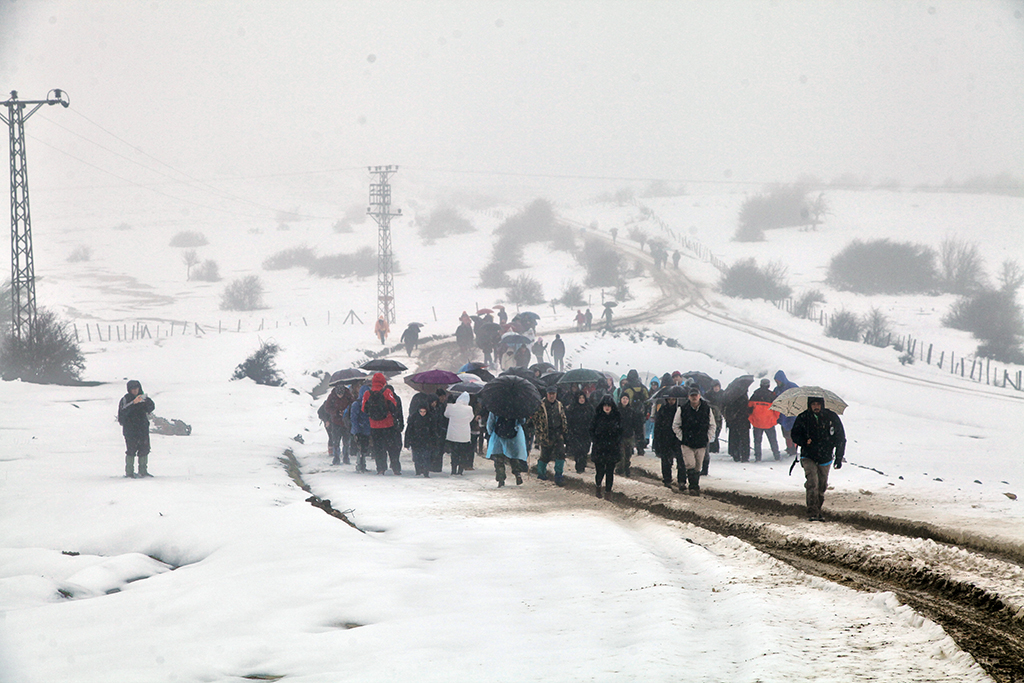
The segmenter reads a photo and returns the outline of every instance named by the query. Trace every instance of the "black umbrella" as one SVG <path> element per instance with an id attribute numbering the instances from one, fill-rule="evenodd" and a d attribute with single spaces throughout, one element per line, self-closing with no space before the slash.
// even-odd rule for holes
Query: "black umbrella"
<path id="1" fill-rule="evenodd" d="M 541 375 L 540 379 L 545 385 L 550 386 L 556 385 L 565 373 L 563 372 L 554 371 Z"/>
<path id="2" fill-rule="evenodd" d="M 409 369 L 405 365 L 395 360 L 389 359 L 374 359 L 362 365 L 362 369 L 374 372 L 380 372 L 386 375 L 394 375 Z"/>
<path id="3" fill-rule="evenodd" d="M 690 371 L 682 374 L 683 377 L 691 380 L 698 385 L 702 393 L 709 393 L 716 380 L 704 372 L 696 371 Z"/>
<path id="4" fill-rule="evenodd" d="M 536 386 L 531 382 L 521 377 L 510 374 L 504 374 L 485 385 L 478 395 L 484 408 L 501 417 L 520 419 L 525 419 L 533 415 L 541 403 L 541 396 Z"/>
<path id="5" fill-rule="evenodd" d="M 605 380 L 605 376 L 601 373 L 597 371 L 583 368 L 576 368 L 565 373 L 558 381 L 559 384 L 566 384 L 577 383 L 581 384 L 594 383 L 604 384 Z"/>
<path id="6" fill-rule="evenodd" d="M 479 393 L 486 385 L 469 382 L 461 382 L 450 386 L 447 390 L 450 393 L 465 393 L 474 394 Z"/>
<path id="7" fill-rule="evenodd" d="M 672 385 L 659 390 L 650 396 L 649 402 L 657 404 L 664 403 L 665 398 L 670 398 L 683 399 L 687 398 L 688 392 L 685 387 L 677 385 Z"/>
<path id="8" fill-rule="evenodd" d="M 510 346 L 528 344 L 532 344 L 535 340 L 525 335 L 512 333 L 508 333 L 501 337 L 500 342 Z"/>
<path id="9" fill-rule="evenodd" d="M 546 362 L 540 362 L 529 366 L 529 369 L 532 370 L 538 371 L 543 374 L 555 369 L 555 366 L 553 364 Z"/>
<path id="10" fill-rule="evenodd" d="M 524 378 L 539 387 L 544 386 L 544 384 L 533 370 L 527 368 L 515 366 L 504 370 L 499 377 L 503 375 L 513 375 Z"/>
<path id="11" fill-rule="evenodd" d="M 360 381 L 368 375 L 360 369 L 345 369 L 334 372 L 331 376 L 329 382 L 330 387 L 339 384 L 348 383 Z"/>
<path id="12" fill-rule="evenodd" d="M 423 323 L 415 322 L 411 322 L 409 323 L 408 323 L 407 327 L 413 327 L 420 328 L 424 326 L 424 324 Z"/>
<path id="13" fill-rule="evenodd" d="M 617 306 L 619 302 L 613 301 L 608 301 L 610 302 L 605 302 L 603 305 L 607 308 L 612 308 Z"/>
<path id="14" fill-rule="evenodd" d="M 729 402 L 734 401 L 746 396 L 747 390 L 754 380 L 753 375 L 743 375 L 732 380 L 722 393 L 722 402 Z"/>
<path id="15" fill-rule="evenodd" d="M 486 382 L 488 382 L 496 378 L 495 376 L 486 369 L 481 367 L 477 368 L 474 368 L 464 371 L 470 374 L 476 375 Z"/>

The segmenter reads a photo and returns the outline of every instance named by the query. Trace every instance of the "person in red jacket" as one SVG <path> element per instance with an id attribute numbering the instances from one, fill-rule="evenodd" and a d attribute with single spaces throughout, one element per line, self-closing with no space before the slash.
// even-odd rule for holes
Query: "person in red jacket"
<path id="1" fill-rule="evenodd" d="M 387 467 L 388 454 L 396 452 L 391 443 L 398 434 L 395 429 L 395 413 L 398 408 L 398 402 L 384 375 L 379 372 L 373 375 L 370 390 L 363 395 L 361 408 L 369 419 L 371 431 L 371 445 L 378 475 L 383 475 Z M 397 455 L 393 455 L 391 464 L 393 473 L 400 476 L 401 468 Z"/>
<path id="2" fill-rule="evenodd" d="M 753 392 L 748 403 L 750 410 L 749 420 L 753 428 L 754 452 L 756 462 L 761 461 L 762 441 L 762 434 L 766 434 L 775 460 L 780 460 L 780 454 L 775 427 L 780 413 L 771 409 L 771 405 L 777 395 L 770 388 L 771 381 L 767 378 L 763 378 L 758 389 Z"/>

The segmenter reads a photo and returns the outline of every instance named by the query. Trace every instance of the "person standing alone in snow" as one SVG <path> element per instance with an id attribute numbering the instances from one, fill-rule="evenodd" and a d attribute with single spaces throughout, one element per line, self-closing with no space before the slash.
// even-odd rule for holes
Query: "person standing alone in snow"
<path id="1" fill-rule="evenodd" d="M 119 401 L 117 419 L 121 426 L 126 445 L 125 478 L 135 478 L 152 477 L 148 472 L 148 456 L 150 452 L 149 415 L 155 408 L 154 401 L 143 393 L 141 383 L 137 380 L 129 380 L 126 387 L 128 393 Z M 135 473 L 135 461 L 138 457 L 138 474 Z"/>
<path id="2" fill-rule="evenodd" d="M 821 511 L 825 492 L 828 485 L 828 475 L 833 462 L 837 470 L 841 468 L 845 453 L 846 438 L 843 424 L 836 413 L 824 407 L 824 399 L 820 397 L 808 397 L 808 408 L 795 418 L 791 434 L 793 441 L 801 448 L 800 461 L 805 473 L 806 502 L 809 521 L 824 521 Z"/>
<path id="3" fill-rule="evenodd" d="M 386 339 L 390 331 L 390 326 L 383 316 L 380 316 L 377 320 L 374 326 L 374 333 L 381 341 L 382 345 L 386 343 Z"/>
<path id="4" fill-rule="evenodd" d="M 550 352 L 552 356 L 552 361 L 556 371 L 564 371 L 564 365 L 565 345 L 559 334 L 556 334 L 555 338 L 550 345 Z"/>

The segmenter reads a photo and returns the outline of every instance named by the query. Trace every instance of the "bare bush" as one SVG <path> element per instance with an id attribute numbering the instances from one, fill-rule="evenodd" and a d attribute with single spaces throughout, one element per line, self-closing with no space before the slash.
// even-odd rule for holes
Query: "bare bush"
<path id="1" fill-rule="evenodd" d="M 863 336 L 863 343 L 882 348 L 888 346 L 891 336 L 892 331 L 890 322 L 887 316 L 877 307 L 873 307 L 861 320 L 861 325 Z"/>
<path id="2" fill-rule="evenodd" d="M 857 316 L 851 312 L 843 310 L 833 315 L 829 321 L 825 331 L 826 336 L 848 341 L 859 341 L 861 336 L 861 322 Z"/>
<path id="3" fill-rule="evenodd" d="M 772 262 L 762 267 L 758 266 L 754 258 L 749 258 L 737 262 L 727 269 L 721 278 L 719 286 L 723 294 L 739 298 L 775 300 L 783 299 L 789 296 L 791 289 L 786 281 L 786 268 L 779 263 Z"/>
<path id="4" fill-rule="evenodd" d="M 266 270 L 282 270 L 294 267 L 304 267 L 308 268 L 316 259 L 316 254 L 315 249 L 305 246 L 299 246 L 277 252 L 263 261 L 262 267 Z"/>
<path id="5" fill-rule="evenodd" d="M 796 299 L 793 306 L 792 315 L 801 318 L 808 318 L 812 315 L 815 305 L 826 302 L 823 293 L 819 290 L 815 289 L 804 292 Z"/>
<path id="6" fill-rule="evenodd" d="M 512 303 L 529 305 L 545 303 L 542 287 L 539 281 L 529 276 L 523 274 L 512 280 L 506 291 L 506 300 Z"/>
<path id="7" fill-rule="evenodd" d="M 85 366 L 84 359 L 74 335 L 68 329 L 67 323 L 59 319 L 55 313 L 47 309 L 40 309 L 36 316 L 34 333 L 31 339 L 17 339 L 9 329 L 0 342 L 0 375 L 5 380 L 17 379 L 46 384 L 59 384 L 78 381 Z"/>
<path id="8" fill-rule="evenodd" d="M 191 272 L 193 267 L 197 265 L 200 261 L 197 251 L 194 249 L 186 250 L 182 255 L 182 260 L 187 269 L 186 276 L 187 281 L 191 279 Z"/>
<path id="9" fill-rule="evenodd" d="M 998 279 L 1001 291 L 1010 292 L 1017 292 L 1024 283 L 1024 271 L 1017 261 L 1008 259 L 1003 261 Z"/>
<path id="10" fill-rule="evenodd" d="M 573 280 L 563 281 L 561 296 L 555 301 L 569 308 L 582 306 L 586 304 L 583 286 Z"/>
<path id="11" fill-rule="evenodd" d="M 263 298 L 263 284 L 258 276 L 250 275 L 235 280 L 226 287 L 223 293 L 220 308 L 224 310 L 234 310 L 245 311 L 256 310 L 264 307 Z"/>
<path id="12" fill-rule="evenodd" d="M 436 208 L 425 223 L 421 226 L 419 232 L 421 237 L 425 239 L 437 239 L 456 234 L 472 233 L 475 229 L 469 220 L 460 215 L 456 208 L 448 206 Z"/>
<path id="13" fill-rule="evenodd" d="M 177 233 L 170 239 L 170 247 L 189 248 L 193 248 L 207 245 L 208 241 L 203 233 L 194 231 L 183 231 Z"/>
<path id="14" fill-rule="evenodd" d="M 351 205 L 345 212 L 344 216 L 333 225 L 334 232 L 339 233 L 349 233 L 353 232 L 353 226 L 363 224 L 367 219 L 367 208 L 365 204 Z"/>
<path id="15" fill-rule="evenodd" d="M 935 254 L 933 250 L 925 246 L 909 243 L 899 243 L 884 239 L 865 242 L 856 239 L 831 258 L 828 268 L 827 281 L 838 289 L 867 294 L 887 293 L 894 294 L 925 292 L 933 289 L 936 285 Z"/>
<path id="16" fill-rule="evenodd" d="M 72 250 L 72 251 L 67 258 L 67 262 L 71 263 L 80 262 L 86 262 L 91 260 L 92 251 L 91 248 L 85 245 L 81 245 Z"/>
<path id="17" fill-rule="evenodd" d="M 967 295 L 984 287 L 983 274 L 983 263 L 977 243 L 970 242 L 957 237 L 948 237 L 941 243 L 939 253 L 939 279 L 944 291 L 956 294 Z"/>
<path id="18" fill-rule="evenodd" d="M 500 263 L 492 262 L 482 269 L 479 274 L 480 278 L 480 286 L 487 288 L 500 288 L 508 286 L 511 282 L 504 267 Z"/>
<path id="19" fill-rule="evenodd" d="M 207 259 L 197 266 L 191 274 L 191 279 L 196 281 L 211 282 L 216 282 L 220 281 L 219 268 L 217 263 L 213 260 Z"/>

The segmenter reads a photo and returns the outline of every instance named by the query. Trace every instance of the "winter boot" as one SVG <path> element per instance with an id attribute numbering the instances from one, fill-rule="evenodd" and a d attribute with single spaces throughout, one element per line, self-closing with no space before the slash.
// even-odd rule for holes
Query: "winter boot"
<path id="1" fill-rule="evenodd" d="M 602 498 L 602 488 L 601 484 L 596 484 L 596 487 L 595 494 L 597 498 Z"/>
<path id="2" fill-rule="evenodd" d="M 148 455 L 139 455 L 138 458 L 138 478 L 145 478 L 152 477 L 152 475 L 148 473 Z"/>
<path id="3" fill-rule="evenodd" d="M 539 479 L 544 480 L 548 480 L 547 469 L 547 464 L 542 461 L 538 461 L 536 467 L 536 471 Z"/>
<path id="4" fill-rule="evenodd" d="M 689 495 L 694 496 L 700 496 L 699 479 L 700 474 L 698 470 L 694 469 L 692 470 L 687 470 L 688 490 Z"/>
<path id="5" fill-rule="evenodd" d="M 523 483 L 523 479 L 521 474 L 519 473 L 515 473 L 515 477 L 517 485 L 522 485 Z"/>
<path id="6" fill-rule="evenodd" d="M 554 480 L 555 485 L 559 487 L 563 487 L 565 485 L 564 482 L 563 475 L 559 474 L 556 474 Z"/>

